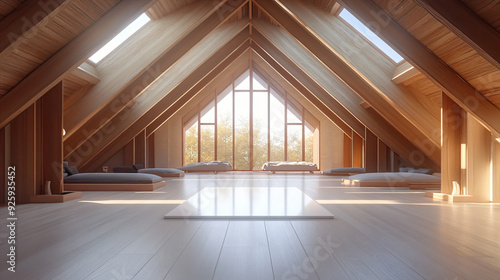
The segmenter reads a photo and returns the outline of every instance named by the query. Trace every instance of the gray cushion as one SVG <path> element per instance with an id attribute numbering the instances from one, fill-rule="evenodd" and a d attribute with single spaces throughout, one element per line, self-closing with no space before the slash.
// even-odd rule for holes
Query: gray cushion
<path id="1" fill-rule="evenodd" d="M 66 166 L 68 167 L 64 167 L 64 171 L 67 173 L 69 174 L 67 175 L 72 175 L 79 174 L 78 170 L 76 166 Z"/>
<path id="2" fill-rule="evenodd" d="M 161 174 L 178 173 L 184 173 L 184 171 L 178 169 L 170 168 L 147 168 L 145 169 L 139 169 L 138 172 L 141 173 L 152 173 Z"/>
<path id="3" fill-rule="evenodd" d="M 337 168 L 329 169 L 322 172 L 324 173 L 332 174 L 337 173 L 365 173 L 365 168 L 358 168 L 351 167 L 347 168 Z"/>
<path id="4" fill-rule="evenodd" d="M 185 166 L 180 167 L 176 168 L 185 171 L 229 171 L 233 169 L 231 164 L 229 162 L 225 161 L 210 161 L 208 162 L 192 163 Z"/>
<path id="5" fill-rule="evenodd" d="M 115 184 L 149 184 L 158 182 L 163 181 L 162 177 L 157 176 L 149 174 L 129 173 L 82 173 L 70 176 L 64 178 L 64 184 Z"/>

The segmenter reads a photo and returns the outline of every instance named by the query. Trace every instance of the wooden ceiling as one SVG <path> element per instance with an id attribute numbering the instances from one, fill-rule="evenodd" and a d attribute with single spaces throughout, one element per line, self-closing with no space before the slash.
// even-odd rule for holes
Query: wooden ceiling
<path id="1" fill-rule="evenodd" d="M 64 80 L 65 100 L 65 128 L 68 133 L 64 140 L 66 156 L 74 159 L 80 146 L 87 144 L 110 123 L 121 130 L 103 137 L 104 143 L 74 164 L 83 167 L 97 166 L 128 140 L 153 123 L 158 127 L 157 114 L 176 113 L 173 109 L 158 107 L 158 104 L 173 104 L 218 79 L 212 70 L 224 66 L 226 70 L 247 49 L 252 48 L 292 84 L 297 86 L 348 135 L 350 130 L 362 134 L 365 126 L 395 150 L 408 157 L 410 152 L 405 146 L 413 146 L 439 166 L 440 108 L 444 82 L 419 65 L 413 65 L 419 70 L 396 84 L 392 80 L 397 66 L 333 14 L 338 2 L 333 0 L 279 0 L 280 5 L 270 0 L 142 0 L 140 5 L 130 0 L 58 0 L 58 5 L 47 10 L 45 17 L 35 19 L 31 27 L 21 31 L 11 26 L 20 12 L 32 13 L 45 9 L 29 1 L 2 0 L 0 4 L 0 27 L 11 28 L 16 40 L 3 39 L 0 51 L 0 108 L 3 100 L 13 100 L 10 92 L 19 93 L 32 76 L 42 77 L 39 71 L 57 68 L 53 61 L 58 57 L 75 57 L 73 62 L 59 66 L 60 74 L 53 74 L 53 81 L 48 80 L 24 100 L 36 100 L 48 86 L 60 80 Z M 401 28 L 407 32 L 466 84 L 486 98 L 483 105 L 494 104 L 493 119 L 500 119 L 500 69 L 483 53 L 423 7 L 422 0 L 361 0 L 381 9 Z M 101 63 L 78 68 L 72 63 L 82 61 L 118 32 L 107 34 L 97 31 L 112 19 L 125 27 L 133 18 L 116 18 L 121 13 L 135 14 L 144 11 L 154 20 L 144 31 L 132 37 Z M 500 5 L 498 1 L 464 0 L 467 9 L 495 30 L 500 32 Z M 75 47 L 83 37 L 96 43 L 76 52 Z M 11 104 L 12 114 L 22 112 L 23 104 Z M 484 119 L 494 134 L 499 133 L 494 123 Z M 14 116 L 0 114 L 2 126 Z M 144 7 L 142 11 L 126 11 L 133 5 Z M 405 57 L 409 52 L 396 49 Z M 344 0 L 343 5 L 350 6 L 350 0 Z M 390 35 L 381 30 L 381 38 Z M 410 54 L 411 58 L 418 57 L 416 52 Z M 432 151 L 426 150 L 431 142 Z M 192 86 L 183 85 L 189 80 Z"/>

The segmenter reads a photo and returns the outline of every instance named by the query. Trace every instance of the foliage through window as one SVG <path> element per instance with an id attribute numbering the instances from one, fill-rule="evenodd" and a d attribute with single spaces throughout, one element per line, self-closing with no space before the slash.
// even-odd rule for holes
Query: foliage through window
<path id="1" fill-rule="evenodd" d="M 231 162 L 235 170 L 260 170 L 266 161 L 314 161 L 313 151 L 314 137 L 318 137 L 317 129 L 319 122 L 309 113 L 291 96 L 286 92 L 282 93 L 253 71 L 248 70 L 222 91 L 216 94 L 213 99 L 202 105 L 198 111 L 189 115 L 185 116 L 184 130 L 184 164 L 207 161 L 218 160 Z"/>

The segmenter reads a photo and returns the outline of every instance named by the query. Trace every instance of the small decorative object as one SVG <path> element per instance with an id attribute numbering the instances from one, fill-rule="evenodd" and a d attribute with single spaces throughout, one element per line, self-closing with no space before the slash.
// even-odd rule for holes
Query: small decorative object
<path id="1" fill-rule="evenodd" d="M 453 181 L 453 188 L 452 195 L 460 195 L 460 186 L 457 181 Z"/>
<path id="2" fill-rule="evenodd" d="M 108 166 L 103 166 L 102 169 L 104 173 L 107 173 L 108 171 Z"/>
<path id="3" fill-rule="evenodd" d="M 45 195 L 52 195 L 51 190 L 51 181 L 46 181 L 45 186 Z"/>

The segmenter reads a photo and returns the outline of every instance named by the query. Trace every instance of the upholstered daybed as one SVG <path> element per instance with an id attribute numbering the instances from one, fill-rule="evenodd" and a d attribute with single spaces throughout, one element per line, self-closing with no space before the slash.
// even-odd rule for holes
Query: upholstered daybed
<path id="1" fill-rule="evenodd" d="M 127 173 L 79 173 L 77 174 L 71 175 L 64 178 L 64 189 L 71 191 L 152 191 L 166 185 L 166 182 L 161 177 L 149 174 Z"/>
<path id="2" fill-rule="evenodd" d="M 272 171 L 270 172 L 274 173 L 277 171 L 307 171 L 311 173 L 313 173 L 313 171 L 317 171 L 318 169 L 317 165 L 314 163 L 302 161 L 271 161 L 264 164 L 263 163 L 262 170 L 265 171 Z"/>
<path id="3" fill-rule="evenodd" d="M 330 169 L 323 171 L 322 172 L 323 175 L 332 176 L 348 176 L 365 173 L 365 168 L 358 168 L 350 167 L 348 168 L 336 168 Z"/>
<path id="4" fill-rule="evenodd" d="M 409 187 L 412 185 L 420 185 L 433 186 L 438 187 L 441 183 L 441 178 L 436 176 L 425 174 L 418 173 L 400 172 L 396 172 L 394 173 L 370 173 L 354 175 L 347 178 L 343 180 L 343 184 L 346 185 L 364 187 Z"/>
<path id="5" fill-rule="evenodd" d="M 183 177 L 185 176 L 185 172 L 181 170 L 172 168 L 146 168 L 144 169 L 139 169 L 138 172 L 139 173 L 156 175 L 162 177 Z"/>
<path id="6" fill-rule="evenodd" d="M 178 169 L 170 168 L 143 168 L 143 164 L 135 164 L 137 165 L 129 166 L 118 166 L 113 168 L 113 172 L 116 173 L 138 173 L 151 174 L 156 175 L 162 177 L 184 177 L 185 175 L 184 171 Z"/>
<path id="7" fill-rule="evenodd" d="M 74 166 L 68 166 L 68 162 L 64 162 L 64 189 L 70 191 L 152 191 L 166 185 L 166 182 L 159 176 L 149 174 L 125 173 L 79 173 L 77 168 Z"/>
<path id="8" fill-rule="evenodd" d="M 188 172 L 215 172 L 213 173 L 229 171 L 233 170 L 232 164 L 226 161 L 210 161 L 208 162 L 190 163 L 190 164 L 180 167 L 176 168 L 183 171 Z"/>

